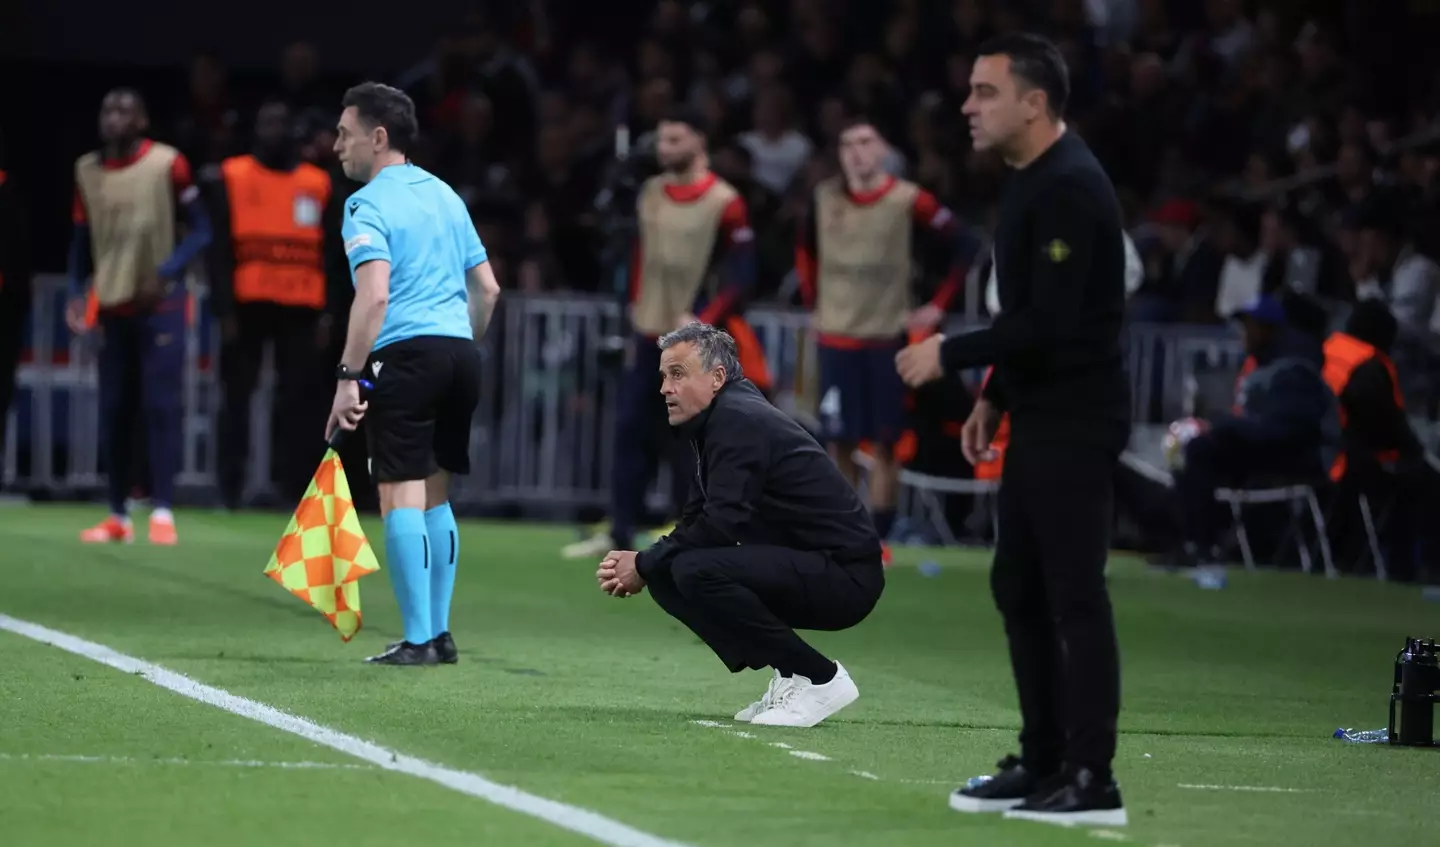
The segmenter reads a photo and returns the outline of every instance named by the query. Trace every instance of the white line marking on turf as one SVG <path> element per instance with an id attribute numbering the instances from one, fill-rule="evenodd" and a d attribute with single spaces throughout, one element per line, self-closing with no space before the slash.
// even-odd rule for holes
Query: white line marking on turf
<path id="1" fill-rule="evenodd" d="M 1214 790 L 1248 792 L 1283 793 L 1313 793 L 1313 789 L 1305 789 L 1281 787 L 1254 786 L 1215 785 L 1203 784 L 1178 784 L 1178 788 L 1197 790 Z"/>
<path id="2" fill-rule="evenodd" d="M 878 781 L 881 778 L 876 775 L 867 771 L 851 770 L 850 774 L 866 779 Z"/>
<path id="3" fill-rule="evenodd" d="M 249 768 L 308 769 L 375 770 L 372 765 L 302 761 L 218 760 L 211 760 L 176 758 L 147 758 L 116 756 L 43 754 L 14 754 L 0 753 L 0 761 L 84 763 L 127 765 L 165 765 L 186 766 L 190 765 Z"/>
<path id="4" fill-rule="evenodd" d="M 532 795 L 517 788 L 496 783 L 473 773 L 452 769 L 394 751 L 263 704 L 196 681 L 178 673 L 118 652 L 105 646 L 0 613 L 0 629 L 37 641 L 131 674 L 186 697 L 287 732 L 389 770 L 417 777 L 526 815 L 614 847 L 686 847 L 680 843 L 660 838 L 585 809 Z"/>
<path id="5" fill-rule="evenodd" d="M 1124 833 L 1112 830 L 1100 829 L 1090 831 L 1090 836 L 1098 839 L 1122 842 L 1128 841 L 1129 837 Z"/>
<path id="6" fill-rule="evenodd" d="M 760 736 L 749 732 L 730 728 L 731 724 L 710 720 L 696 719 L 689 722 L 695 725 L 710 728 L 726 729 L 729 735 L 751 740 L 758 740 Z M 831 757 L 815 752 L 796 749 L 784 742 L 768 742 L 768 746 L 787 751 L 794 757 L 812 761 L 832 761 Z M 873 775 L 868 775 L 869 779 L 879 779 Z"/>

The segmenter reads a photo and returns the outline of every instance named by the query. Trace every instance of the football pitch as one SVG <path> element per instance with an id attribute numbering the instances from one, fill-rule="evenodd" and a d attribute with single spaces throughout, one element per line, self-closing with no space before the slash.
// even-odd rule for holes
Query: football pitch
<path id="1" fill-rule="evenodd" d="M 1000 623 L 989 598 L 986 552 L 898 549 L 879 607 L 861 627 L 812 639 L 847 666 L 862 692 L 858 703 L 811 731 L 748 727 L 730 719 L 767 684 L 761 672 L 730 676 L 707 649 L 644 596 L 620 601 L 599 594 L 592 562 L 558 558 L 573 530 L 513 524 L 462 523 L 459 581 L 452 620 L 461 664 L 425 669 L 368 666 L 359 661 L 401 635 L 386 573 L 362 581 L 365 629 L 347 646 L 319 615 L 262 574 L 287 515 L 179 513 L 180 547 L 81 546 L 76 532 L 97 516 L 93 508 L 18 506 L 0 510 L 0 842 L 9 847 L 88 845 L 526 845 L 608 844 L 635 847 L 1078 845 L 1112 841 L 1144 846 L 1433 844 L 1440 793 L 1440 752 L 1350 744 L 1330 738 L 1336 727 L 1383 727 L 1395 655 L 1406 636 L 1440 637 L 1440 608 L 1410 589 L 1360 580 L 1233 572 L 1225 590 L 1209 591 L 1117 555 L 1110 577 L 1123 650 L 1124 707 L 1116 769 L 1132 822 L 1126 829 L 1091 831 L 954 813 L 946 807 L 949 790 L 1013 750 L 1018 717 Z M 372 543 L 384 538 L 377 519 L 364 522 Z"/>

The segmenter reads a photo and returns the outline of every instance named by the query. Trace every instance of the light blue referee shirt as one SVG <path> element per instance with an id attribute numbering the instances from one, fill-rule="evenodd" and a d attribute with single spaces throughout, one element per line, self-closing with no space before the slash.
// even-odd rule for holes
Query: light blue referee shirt
<path id="1" fill-rule="evenodd" d="M 464 201 L 442 180 L 412 164 L 384 166 L 374 178 L 347 199 L 341 231 L 354 285 L 356 270 L 364 263 L 377 260 L 389 261 L 391 267 L 389 299 L 382 327 L 373 349 L 420 336 L 473 338 L 465 273 L 488 259 Z"/>

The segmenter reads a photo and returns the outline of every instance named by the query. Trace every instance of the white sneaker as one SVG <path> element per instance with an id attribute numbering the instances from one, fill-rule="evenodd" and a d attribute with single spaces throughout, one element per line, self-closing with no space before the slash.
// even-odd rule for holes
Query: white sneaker
<path id="1" fill-rule="evenodd" d="M 791 677 L 791 685 L 779 693 L 769 709 L 754 716 L 750 723 L 757 725 L 803 728 L 813 727 L 858 699 L 858 689 L 844 667 L 837 662 L 835 677 L 824 685 L 815 685 L 806 678 L 798 675 Z"/>
<path id="2" fill-rule="evenodd" d="M 777 669 L 766 690 L 760 699 L 741 710 L 735 714 L 734 720 L 741 722 L 750 722 L 757 714 L 769 710 L 779 695 L 793 684 L 792 678 L 783 677 Z"/>
<path id="3" fill-rule="evenodd" d="M 606 531 L 599 531 L 584 539 L 564 546 L 561 552 L 562 557 L 568 559 L 599 559 L 615 548 L 610 533 Z"/>

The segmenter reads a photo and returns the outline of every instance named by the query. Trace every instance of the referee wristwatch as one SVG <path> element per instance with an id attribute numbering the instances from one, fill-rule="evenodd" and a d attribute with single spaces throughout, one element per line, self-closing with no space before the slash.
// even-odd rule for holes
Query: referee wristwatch
<path id="1" fill-rule="evenodd" d="M 342 363 L 337 366 L 335 374 L 337 380 L 342 380 L 363 381 L 363 367 L 360 371 L 352 370 L 346 365 Z"/>

